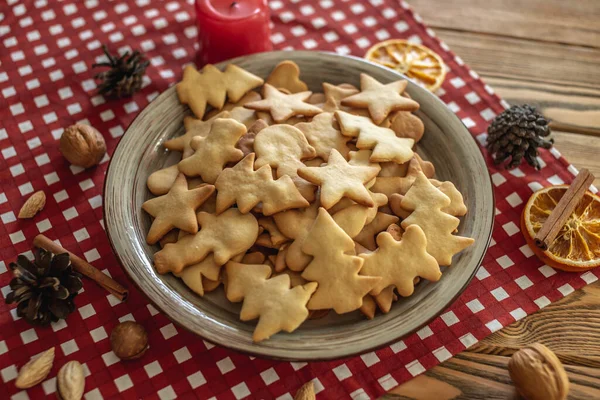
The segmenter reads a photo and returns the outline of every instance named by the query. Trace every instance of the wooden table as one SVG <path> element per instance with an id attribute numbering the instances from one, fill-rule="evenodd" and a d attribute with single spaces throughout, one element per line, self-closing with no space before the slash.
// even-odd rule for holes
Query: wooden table
<path id="1" fill-rule="evenodd" d="M 532 103 L 546 115 L 572 132 L 554 130 L 555 147 L 578 168 L 587 167 L 597 178 L 594 183 L 600 187 L 600 22 L 600 1 L 596 0 L 445 0 L 408 0 L 414 9 L 442 40 L 506 100 L 512 104 Z M 470 348 L 422 375 L 390 391 L 385 399 L 508 399 L 517 397 L 506 368 L 509 358 L 516 350 L 529 343 L 540 342 L 552 349 L 565 365 L 571 382 L 570 399 L 600 399 L 600 285 L 599 281 L 492 335 Z"/>

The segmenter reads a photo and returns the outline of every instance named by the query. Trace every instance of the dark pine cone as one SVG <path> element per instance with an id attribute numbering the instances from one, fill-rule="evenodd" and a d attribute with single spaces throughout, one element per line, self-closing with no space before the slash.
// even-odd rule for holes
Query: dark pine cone
<path id="1" fill-rule="evenodd" d="M 72 268 L 69 255 L 66 253 L 55 255 L 41 248 L 35 248 L 35 258 L 33 262 L 23 255 L 18 255 L 16 263 L 9 263 L 14 277 L 10 283 L 10 287 L 13 291 L 6 296 L 6 304 L 17 303 L 17 315 L 23 318 L 33 325 L 40 325 L 44 326 L 65 318 L 76 309 L 73 299 L 82 287 L 81 275 Z"/>
<path id="2" fill-rule="evenodd" d="M 128 51 L 119 57 L 111 55 L 106 46 L 103 46 L 103 50 L 110 62 L 98 63 L 92 65 L 93 68 L 100 67 L 110 67 L 110 69 L 95 75 L 95 79 L 102 80 L 98 88 L 98 93 L 106 96 L 119 98 L 131 96 L 141 88 L 143 76 L 149 63 L 138 50 L 130 55 Z"/>
<path id="3" fill-rule="evenodd" d="M 496 164 L 509 162 L 508 168 L 514 168 L 521 164 L 523 158 L 537 169 L 541 169 L 537 158 L 538 153 L 538 146 L 549 150 L 554 141 L 551 137 L 549 140 L 543 139 L 551 133 L 548 120 L 536 111 L 535 107 L 526 104 L 520 106 L 514 105 L 497 116 L 488 127 L 487 149 L 492 155 Z"/>

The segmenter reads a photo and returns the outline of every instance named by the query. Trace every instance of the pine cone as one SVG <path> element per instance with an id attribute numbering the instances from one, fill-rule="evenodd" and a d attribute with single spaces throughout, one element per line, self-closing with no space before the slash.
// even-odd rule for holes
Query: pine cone
<path id="1" fill-rule="evenodd" d="M 98 63 L 93 64 L 91 68 L 102 67 L 110 67 L 110 69 L 95 75 L 95 79 L 102 80 L 98 88 L 98 93 L 106 96 L 119 98 L 131 96 L 141 88 L 143 76 L 149 63 L 138 50 L 130 54 L 126 51 L 122 56 L 118 57 L 111 55 L 106 46 L 103 46 L 103 50 L 110 62 Z"/>
<path id="2" fill-rule="evenodd" d="M 542 138 L 551 134 L 548 120 L 536 111 L 535 107 L 526 104 L 520 106 L 514 105 L 497 116 L 488 127 L 487 149 L 491 153 L 496 164 L 508 162 L 508 168 L 514 168 L 521 164 L 523 158 L 536 169 L 540 169 L 540 165 L 537 159 L 538 153 L 537 147 L 548 149 L 553 145 L 554 139 L 547 140 Z"/>
<path id="3" fill-rule="evenodd" d="M 13 291 L 6 296 L 6 304 L 17 303 L 17 315 L 23 318 L 31 324 L 44 326 L 65 318 L 76 309 L 73 301 L 78 292 L 82 287 L 81 274 L 73 270 L 68 253 L 55 255 L 41 248 L 35 248 L 35 258 L 33 262 L 23 255 L 19 255 L 16 262 L 9 265 L 14 277 L 10 282 L 10 287 Z"/>

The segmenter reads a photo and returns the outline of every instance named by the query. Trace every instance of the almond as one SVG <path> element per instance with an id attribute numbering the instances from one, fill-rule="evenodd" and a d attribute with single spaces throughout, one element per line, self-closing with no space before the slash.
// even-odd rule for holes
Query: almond
<path id="1" fill-rule="evenodd" d="M 85 379 L 83 367 L 78 361 L 70 361 L 62 366 L 57 375 L 57 391 L 61 400 L 80 400 L 83 396 L 85 385 Z"/>
<path id="2" fill-rule="evenodd" d="M 310 382 L 305 383 L 297 392 L 294 398 L 294 400 L 315 400 L 316 396 L 314 390 L 314 385 L 312 381 L 308 381 Z"/>
<path id="3" fill-rule="evenodd" d="M 20 389 L 26 389 L 34 386 L 42 382 L 48 375 L 52 367 L 55 355 L 55 349 L 52 347 L 40 355 L 32 359 L 21 368 L 15 382 L 15 386 Z"/>
<path id="4" fill-rule="evenodd" d="M 21 219 L 32 218 L 40 211 L 44 208 L 46 201 L 46 196 L 44 191 L 38 191 L 28 198 L 20 210 L 18 216 Z"/>

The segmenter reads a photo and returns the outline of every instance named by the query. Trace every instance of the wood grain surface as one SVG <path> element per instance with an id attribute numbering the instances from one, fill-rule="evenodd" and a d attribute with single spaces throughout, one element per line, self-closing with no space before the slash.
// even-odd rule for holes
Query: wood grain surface
<path id="1" fill-rule="evenodd" d="M 555 147 L 578 168 L 588 168 L 596 177 L 595 184 L 600 185 L 600 63 L 600 0 L 571 1 L 549 0 L 448 0 L 441 5 L 437 0 L 408 0 L 413 8 L 443 41 L 507 101 L 512 104 L 530 103 L 536 105 L 547 116 L 564 126 L 569 132 L 554 130 Z M 566 368 L 571 384 L 569 399 L 600 399 L 600 282 L 596 282 L 494 334 L 428 372 L 391 390 L 385 399 L 433 399 L 438 400 L 461 399 L 519 399 L 508 374 L 507 364 L 511 355 L 526 344 L 541 342 L 556 352 Z"/>

